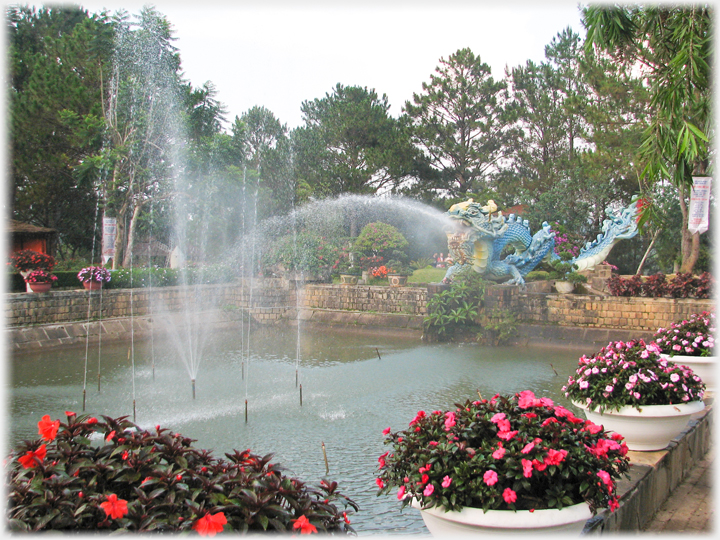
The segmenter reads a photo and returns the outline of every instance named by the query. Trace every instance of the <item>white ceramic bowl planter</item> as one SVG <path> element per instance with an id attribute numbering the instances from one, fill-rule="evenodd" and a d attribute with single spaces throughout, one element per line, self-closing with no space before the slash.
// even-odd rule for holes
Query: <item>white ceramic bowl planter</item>
<path id="1" fill-rule="evenodd" d="M 652 451 L 664 449 L 676 437 L 682 433 L 688 424 L 692 415 L 701 411 L 706 407 L 702 401 L 693 401 L 684 404 L 662 405 L 649 405 L 641 406 L 640 410 L 629 406 L 623 407 L 618 410 L 606 410 L 602 413 L 589 409 L 584 405 L 577 402 L 572 402 L 584 411 L 586 418 L 596 424 L 601 425 L 606 429 L 623 435 L 629 449 L 637 451 Z"/>
<path id="2" fill-rule="evenodd" d="M 699 376 L 706 386 L 706 391 L 715 392 L 715 373 L 717 357 L 713 356 L 689 356 L 679 355 L 671 356 L 667 354 L 661 354 L 661 357 L 679 365 L 684 365 L 690 368 L 695 374 Z"/>
<path id="3" fill-rule="evenodd" d="M 416 499 L 411 504 L 420 511 L 426 526 L 432 535 L 440 537 L 476 534 L 531 534 L 560 533 L 580 535 L 586 522 L 591 518 L 592 514 L 587 504 L 583 503 L 561 509 L 541 509 L 531 512 L 527 510 L 490 510 L 486 512 L 478 508 L 465 508 L 460 511 L 447 512 L 442 508 L 435 507 L 422 509 Z"/>

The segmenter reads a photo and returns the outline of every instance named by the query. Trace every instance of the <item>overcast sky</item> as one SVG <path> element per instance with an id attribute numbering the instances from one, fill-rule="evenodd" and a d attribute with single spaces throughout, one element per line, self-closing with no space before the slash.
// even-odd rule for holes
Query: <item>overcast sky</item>
<path id="1" fill-rule="evenodd" d="M 337 83 L 367 87 L 388 96 L 391 115 L 398 116 L 404 103 L 422 90 L 422 83 L 428 81 L 441 57 L 446 58 L 460 48 L 468 47 L 492 68 L 493 77 L 502 78 L 506 66 L 515 67 L 530 59 L 537 62 L 544 60 L 544 47 L 567 26 L 584 37 L 577 3 L 563 0 L 544 2 L 516 1 L 423 0 L 345 1 L 298 0 L 294 2 L 273 0 L 228 2 L 216 0 L 172 1 L 163 0 L 152 3 L 173 25 L 185 76 L 196 88 L 211 80 L 218 92 L 218 98 L 226 107 L 229 122 L 255 105 L 264 106 L 291 129 L 302 123 L 301 107 L 302 101 L 325 97 Z M 78 2 L 93 13 L 105 8 L 113 12 L 122 8 L 133 14 L 148 2 L 120 2 L 113 0 Z"/>

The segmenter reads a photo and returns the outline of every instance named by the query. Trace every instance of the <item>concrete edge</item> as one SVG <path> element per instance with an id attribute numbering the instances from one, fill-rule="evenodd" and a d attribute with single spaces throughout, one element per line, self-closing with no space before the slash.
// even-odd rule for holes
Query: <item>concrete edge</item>
<path id="1" fill-rule="evenodd" d="M 661 506 L 689 473 L 702 459 L 712 446 L 713 432 L 713 406 L 709 405 L 693 418 L 685 431 L 670 443 L 667 449 L 656 452 L 628 452 L 631 462 L 630 479 L 618 482 L 618 495 L 620 499 L 620 506 L 614 513 L 606 509 L 599 513 L 588 521 L 583 531 L 583 535 L 596 535 L 629 531 L 643 531 Z"/>

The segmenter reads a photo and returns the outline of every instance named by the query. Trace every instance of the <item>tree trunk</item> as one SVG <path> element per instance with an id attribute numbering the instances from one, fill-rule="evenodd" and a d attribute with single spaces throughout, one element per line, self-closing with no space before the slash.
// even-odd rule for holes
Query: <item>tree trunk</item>
<path id="1" fill-rule="evenodd" d="M 685 199 L 685 185 L 679 186 L 679 200 L 683 222 L 681 244 L 681 253 L 682 259 L 680 271 L 686 273 L 692 272 L 699 255 L 699 234 L 691 234 L 688 228 L 689 213 Z"/>
<path id="2" fill-rule="evenodd" d="M 142 206 L 141 204 L 137 204 L 134 209 L 133 212 L 128 230 L 128 235 L 127 244 L 123 261 L 123 267 L 128 268 L 132 267 L 132 255 L 134 244 L 136 226 Z"/>
<path id="3" fill-rule="evenodd" d="M 652 239 L 639 265 L 635 274 L 638 275 L 642 275 L 642 271 L 647 258 L 659 235 L 661 229 L 657 229 L 654 234 Z"/>

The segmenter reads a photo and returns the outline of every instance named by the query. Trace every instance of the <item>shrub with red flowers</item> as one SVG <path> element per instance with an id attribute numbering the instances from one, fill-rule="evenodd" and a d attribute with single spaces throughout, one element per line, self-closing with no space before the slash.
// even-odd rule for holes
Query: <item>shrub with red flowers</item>
<path id="1" fill-rule="evenodd" d="M 41 269 L 31 271 L 25 278 L 26 283 L 52 283 L 56 282 L 58 278 L 54 275 Z"/>
<path id="2" fill-rule="evenodd" d="M 388 270 L 386 266 L 383 265 L 378 267 L 372 268 L 370 270 L 373 277 L 379 278 L 383 278 L 387 276 L 388 272 Z"/>
<path id="3" fill-rule="evenodd" d="M 583 355 L 579 360 L 575 375 L 569 377 L 567 385 L 562 387 L 566 397 L 585 406 L 602 412 L 606 410 L 618 410 L 626 406 L 637 408 L 647 405 L 679 404 L 694 401 L 702 400 L 706 385 L 686 366 L 678 365 L 660 356 L 661 348 L 655 343 L 646 343 L 642 340 L 632 340 L 627 342 L 612 342 L 590 357 Z"/>
<path id="4" fill-rule="evenodd" d="M 8 264 L 20 272 L 24 272 L 36 269 L 41 269 L 50 272 L 56 264 L 55 258 L 49 255 L 28 249 L 15 252 L 10 256 L 10 260 Z"/>
<path id="5" fill-rule="evenodd" d="M 10 531 L 79 531 L 188 532 L 193 530 L 204 536 L 213 536 L 220 531 L 251 532 L 316 532 L 353 533 L 348 517 L 358 505 L 337 492 L 337 483 L 322 479 L 318 489 L 283 474 L 283 468 L 271 462 L 272 454 L 262 457 L 247 450 L 224 454 L 227 459 L 214 458 L 210 451 L 194 448 L 190 439 L 157 426 L 154 432 L 143 430 L 125 418 L 93 417 L 66 412 L 66 421 L 54 420 L 47 414 L 38 423 L 39 439 L 22 443 L 11 452 L 7 467 L 7 525 Z"/>
<path id="6" fill-rule="evenodd" d="M 699 314 L 693 314 L 685 320 L 672 323 L 669 328 L 659 328 L 653 337 L 661 352 L 672 356 L 676 355 L 687 356 L 713 356 L 714 349 L 715 313 L 706 311 Z"/>
<path id="7" fill-rule="evenodd" d="M 438 506 L 450 511 L 469 507 L 498 510 L 528 510 L 564 507 L 586 502 L 593 511 L 610 506 L 614 510 L 618 505 L 615 482 L 628 470 L 627 447 L 619 435 L 611 435 L 594 423 L 577 417 L 569 410 L 546 398 L 537 398 L 530 390 L 513 395 L 465 402 L 448 411 L 419 412 L 406 430 L 392 433 L 389 427 L 383 432 L 391 449 L 379 458 L 378 496 L 395 488 L 404 508 L 414 497 L 426 508 Z"/>
<path id="8" fill-rule="evenodd" d="M 607 280 L 608 289 L 613 296 L 639 296 L 643 295 L 649 297 L 695 298 L 705 299 L 710 298 L 714 279 L 710 273 L 705 272 L 699 276 L 694 276 L 689 273 L 677 273 L 669 282 L 664 274 L 658 273 L 644 278 L 638 274 L 627 278 L 614 274 Z"/>

